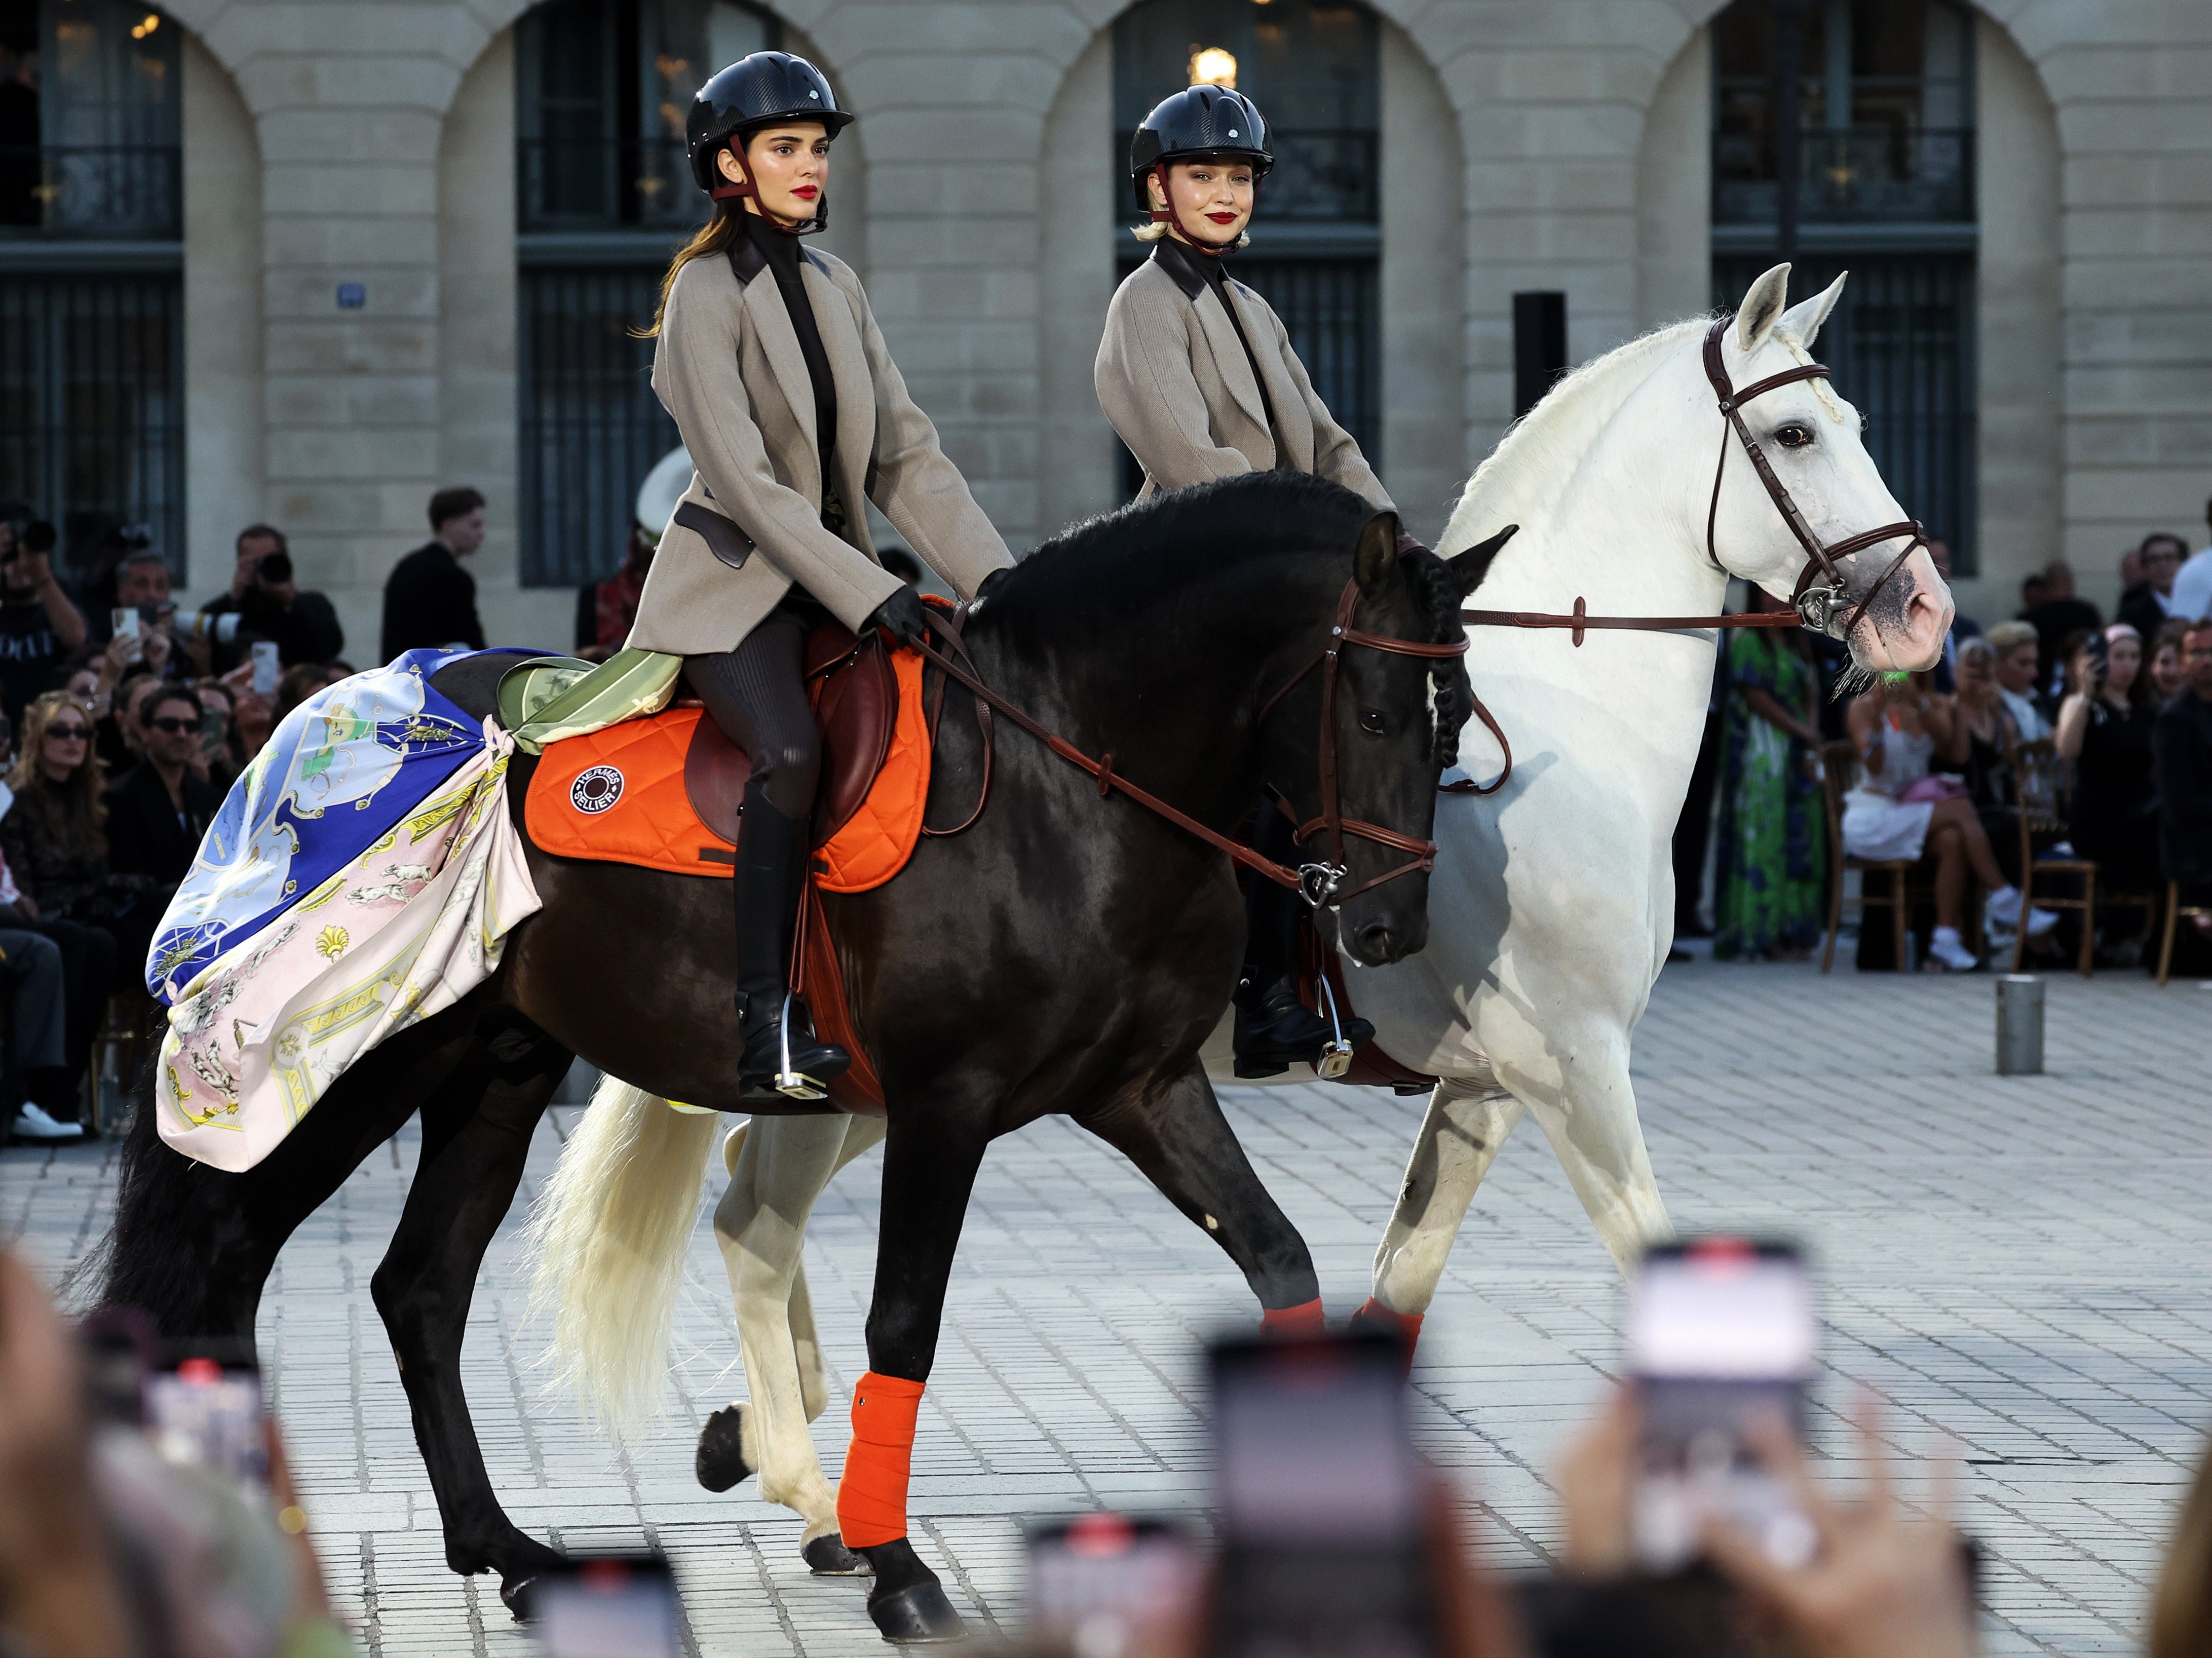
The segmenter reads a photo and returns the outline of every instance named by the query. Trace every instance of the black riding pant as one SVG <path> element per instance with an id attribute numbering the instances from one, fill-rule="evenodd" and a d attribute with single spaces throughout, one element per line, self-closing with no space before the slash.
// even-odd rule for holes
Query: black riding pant
<path id="1" fill-rule="evenodd" d="M 761 788 L 774 806 L 788 817 L 803 822 L 811 815 L 820 770 L 820 743 L 815 719 L 805 696 L 802 652 L 806 635 L 825 614 L 811 599 L 794 592 L 752 629 L 733 651 L 685 658 L 685 676 L 720 731 L 746 753 L 751 763 L 750 785 Z"/>
<path id="2" fill-rule="evenodd" d="M 1247 876 L 1246 904 L 1248 931 L 1246 961 L 1255 993 L 1264 994 L 1296 970 L 1297 926 L 1304 906 L 1300 895 L 1254 872 Z M 1254 824 L 1253 842 L 1256 850 L 1274 861 L 1296 868 L 1306 860 L 1291 823 L 1276 806 L 1272 797 L 1262 796 Z"/>

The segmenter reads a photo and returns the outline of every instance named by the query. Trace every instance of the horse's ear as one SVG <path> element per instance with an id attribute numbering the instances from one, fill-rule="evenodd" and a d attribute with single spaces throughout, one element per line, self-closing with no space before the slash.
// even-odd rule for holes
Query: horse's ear
<path id="1" fill-rule="evenodd" d="M 1444 561 L 1454 574 L 1460 596 L 1463 598 L 1472 594 L 1486 577 L 1497 554 L 1518 531 L 1518 524 L 1508 525 L 1488 538 Z"/>
<path id="2" fill-rule="evenodd" d="M 1361 591 L 1370 595 L 1381 592 L 1396 567 L 1400 519 L 1395 512 L 1384 511 L 1375 513 L 1363 527 L 1355 553 L 1354 576 Z"/>
<path id="3" fill-rule="evenodd" d="M 1785 310 L 1790 264 L 1784 263 L 1770 269 L 1755 280 L 1747 291 L 1736 315 L 1736 331 L 1739 346 L 1747 356 L 1764 346 Z"/>
<path id="4" fill-rule="evenodd" d="M 1826 290 L 1787 310 L 1780 319 L 1779 326 L 1791 333 L 1808 351 L 1820 331 L 1838 302 L 1848 276 L 1846 271 L 1840 274 Z"/>

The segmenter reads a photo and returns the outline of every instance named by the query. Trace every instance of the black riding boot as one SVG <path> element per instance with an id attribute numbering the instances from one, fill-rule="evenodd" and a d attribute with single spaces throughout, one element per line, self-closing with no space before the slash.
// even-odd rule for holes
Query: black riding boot
<path id="1" fill-rule="evenodd" d="M 1316 1065 L 1337 1032 L 1328 1019 L 1307 1009 L 1297 998 L 1295 969 L 1297 926 L 1303 901 L 1298 895 L 1255 875 L 1249 880 L 1246 898 L 1248 928 L 1247 963 L 1235 999 L 1234 1073 L 1243 1079 L 1277 1076 L 1296 1061 Z M 1263 852 L 1278 861 L 1295 865 L 1298 855 L 1295 839 L 1271 806 L 1263 806 L 1256 840 Z M 1373 1038 L 1369 1022 L 1346 1017 L 1343 1022 L 1343 1039 L 1355 1048 Z"/>
<path id="2" fill-rule="evenodd" d="M 820 1098 L 830 1080 L 850 1067 L 850 1056 L 844 1048 L 817 1038 L 803 999 L 788 996 L 789 957 L 808 853 L 805 824 L 781 812 L 759 787 L 748 785 L 734 876 L 737 938 L 736 1002 L 743 1039 L 740 1078 L 743 1095 Z"/>

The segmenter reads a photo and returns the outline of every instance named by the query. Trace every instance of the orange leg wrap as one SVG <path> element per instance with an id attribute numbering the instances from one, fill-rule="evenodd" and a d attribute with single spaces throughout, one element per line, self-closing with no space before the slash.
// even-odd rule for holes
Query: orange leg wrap
<path id="1" fill-rule="evenodd" d="M 1263 1309 L 1261 1326 L 1262 1334 L 1273 1337 L 1297 1338 L 1319 1336 L 1326 1333 L 1322 1300 L 1316 1299 L 1287 1309 Z"/>
<path id="2" fill-rule="evenodd" d="M 919 1406 L 926 1384 L 869 1371 L 856 1384 L 852 1411 L 853 1433 L 836 1497 L 841 1538 L 848 1548 L 866 1548 L 891 1542 L 908 1535 L 906 1501 Z"/>
<path id="3" fill-rule="evenodd" d="M 1424 1320 L 1424 1315 L 1398 1313 L 1382 1305 L 1370 1297 L 1353 1315 L 1353 1325 L 1369 1324 L 1380 1328 L 1395 1328 L 1402 1337 L 1409 1366 Z"/>

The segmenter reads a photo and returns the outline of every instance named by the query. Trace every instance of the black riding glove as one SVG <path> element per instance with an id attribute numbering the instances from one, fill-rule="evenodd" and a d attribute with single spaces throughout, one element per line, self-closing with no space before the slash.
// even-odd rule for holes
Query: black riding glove
<path id="1" fill-rule="evenodd" d="M 864 627 L 886 629 L 896 641 L 920 651 L 931 636 L 925 604 L 915 590 L 903 584 L 868 616 Z"/>

